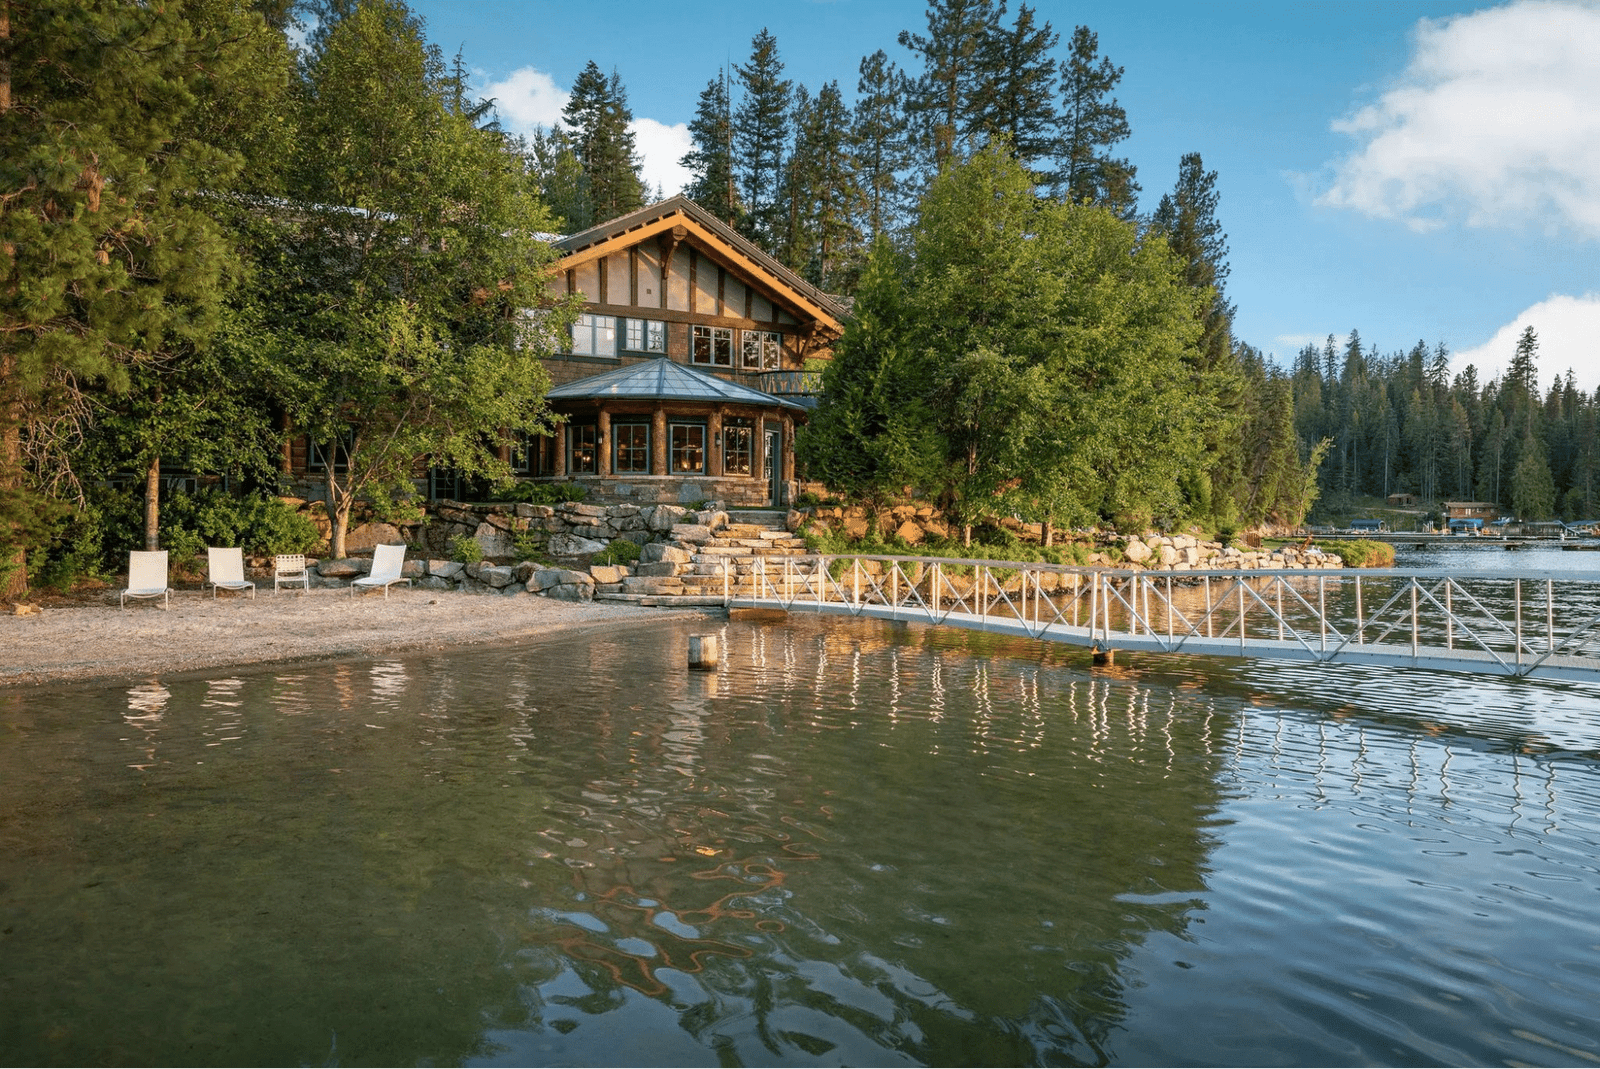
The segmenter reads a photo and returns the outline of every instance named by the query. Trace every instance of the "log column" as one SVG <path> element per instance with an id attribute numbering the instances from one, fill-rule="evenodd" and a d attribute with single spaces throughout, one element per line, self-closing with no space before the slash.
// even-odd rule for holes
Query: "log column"
<path id="1" fill-rule="evenodd" d="M 554 436 L 555 446 L 555 455 L 553 467 L 554 474 L 559 477 L 565 477 L 569 474 L 567 465 L 568 459 L 567 441 L 568 437 L 568 425 L 565 421 L 557 425 Z"/>
<path id="2" fill-rule="evenodd" d="M 667 432 L 667 417 L 664 407 L 657 405 L 652 418 L 652 437 L 654 445 L 652 452 L 652 473 L 661 477 L 670 474 L 669 463 L 670 445 Z"/>
<path id="3" fill-rule="evenodd" d="M 707 434 L 709 439 L 707 443 L 706 473 L 708 477 L 720 477 L 724 474 L 723 467 L 723 446 L 721 442 L 724 414 L 723 408 L 719 406 L 711 411 L 708 418 Z"/>
<path id="4" fill-rule="evenodd" d="M 597 441 L 596 446 L 598 453 L 596 465 L 597 474 L 604 475 L 615 474 L 611 462 L 612 453 L 610 448 L 611 416 L 607 409 L 602 408 L 597 417 Z"/>

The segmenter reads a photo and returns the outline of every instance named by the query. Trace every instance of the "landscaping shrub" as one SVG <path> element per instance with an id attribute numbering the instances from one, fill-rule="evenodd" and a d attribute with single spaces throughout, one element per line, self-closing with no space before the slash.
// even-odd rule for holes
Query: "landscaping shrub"
<path id="1" fill-rule="evenodd" d="M 592 558 L 592 563 L 604 565 L 630 565 L 638 561 L 642 548 L 636 543 L 626 539 L 619 539 L 612 540 L 607 547 Z"/>
<path id="2" fill-rule="evenodd" d="M 475 537 L 464 535 L 458 535 L 451 538 L 449 542 L 450 557 L 452 561 L 465 564 L 475 564 L 483 559 L 483 552 L 481 544 Z"/>
<path id="3" fill-rule="evenodd" d="M 588 497 L 588 489 L 584 485 L 570 482 L 554 483 L 537 483 L 525 481 L 516 481 L 497 489 L 497 497 L 503 501 L 545 505 L 554 505 L 566 502 L 581 502 Z"/>
<path id="4" fill-rule="evenodd" d="M 1320 541 L 1316 544 L 1325 552 L 1337 554 L 1347 567 L 1364 568 L 1385 568 L 1395 566 L 1395 550 L 1393 545 L 1385 542 L 1361 539 L 1355 540 Z"/>

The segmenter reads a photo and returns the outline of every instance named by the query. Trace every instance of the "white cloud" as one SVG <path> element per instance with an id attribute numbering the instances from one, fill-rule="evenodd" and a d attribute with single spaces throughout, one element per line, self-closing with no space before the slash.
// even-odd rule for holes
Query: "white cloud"
<path id="1" fill-rule="evenodd" d="M 642 173 L 646 188 L 646 200 L 653 200 L 658 185 L 668 197 L 678 194 L 691 180 L 692 174 L 678 162 L 692 147 L 692 141 L 686 123 L 667 125 L 648 118 L 635 119 L 631 126 L 639 152 L 643 159 Z"/>
<path id="2" fill-rule="evenodd" d="M 1593 393 L 1600 385 L 1600 293 L 1590 293 L 1580 297 L 1555 295 L 1523 311 L 1511 322 L 1502 327 L 1484 344 L 1452 354 L 1452 370 L 1458 372 L 1469 363 L 1476 366 L 1480 385 L 1501 375 L 1510 361 L 1523 330 L 1531 324 L 1539 340 L 1537 367 L 1542 390 L 1547 390 L 1557 375 L 1564 378 L 1569 368 L 1574 372 L 1580 389 Z"/>
<path id="3" fill-rule="evenodd" d="M 1316 203 L 1396 220 L 1423 231 L 1457 220 L 1480 227 L 1537 225 L 1552 233 L 1568 228 L 1587 238 L 1600 238 L 1600 5 L 1557 0 L 1524 0 L 1467 15 L 1421 20 L 1414 31 L 1414 50 L 1408 69 L 1378 101 L 1331 125 L 1358 141 L 1358 150 L 1333 165 L 1334 181 Z"/>
<path id="4" fill-rule="evenodd" d="M 523 67 L 503 79 L 485 84 L 480 95 L 492 98 L 503 124 L 513 132 L 529 134 L 537 127 L 551 128 L 559 123 L 570 94 L 556 84 L 550 75 L 531 67 Z M 669 125 L 650 118 L 636 118 L 631 125 L 643 164 L 642 172 L 647 198 L 653 198 L 658 185 L 668 197 L 677 194 L 689 181 L 692 175 L 678 163 L 692 146 L 686 123 Z"/>
<path id="5" fill-rule="evenodd" d="M 481 91 L 482 96 L 494 99 L 498 115 L 509 129 L 521 133 L 531 133 L 535 127 L 552 127 L 560 121 L 570 93 L 556 85 L 550 74 L 525 66 L 515 71 L 504 79 L 484 85 Z"/>

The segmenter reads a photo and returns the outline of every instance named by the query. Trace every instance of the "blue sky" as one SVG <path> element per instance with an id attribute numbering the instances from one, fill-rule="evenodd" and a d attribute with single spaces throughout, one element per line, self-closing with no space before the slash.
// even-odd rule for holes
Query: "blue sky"
<path id="1" fill-rule="evenodd" d="M 1440 340 L 1486 379 L 1504 366 L 1524 325 L 1533 324 L 1541 339 L 1541 380 L 1575 369 L 1581 389 L 1600 390 L 1600 4 L 1529 0 L 1500 5 L 1442 2 L 1043 3 L 1036 10 L 1067 38 L 1078 23 L 1098 33 L 1101 53 L 1126 70 L 1117 92 L 1133 131 L 1119 149 L 1136 163 L 1147 212 L 1173 183 L 1181 154 L 1196 150 L 1218 175 L 1219 217 L 1229 237 L 1237 336 L 1287 362 L 1304 342 L 1357 331 L 1384 353 Z M 776 36 L 788 76 L 814 90 L 831 79 L 853 100 L 859 59 L 880 48 L 914 74 L 917 61 L 895 42 L 901 29 L 925 29 L 924 4 L 894 0 L 795 0 L 785 3 L 552 3 L 541 0 L 414 0 L 431 38 L 449 56 L 460 50 L 481 94 L 495 97 L 505 126 L 521 131 L 558 121 L 566 91 L 587 60 L 619 73 L 629 95 L 648 182 L 676 193 L 697 95 L 721 67 L 745 62 L 752 37 L 765 26 Z"/>

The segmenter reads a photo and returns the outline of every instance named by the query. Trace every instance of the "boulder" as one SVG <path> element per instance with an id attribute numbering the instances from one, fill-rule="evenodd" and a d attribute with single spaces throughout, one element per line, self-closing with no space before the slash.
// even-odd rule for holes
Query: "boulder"
<path id="1" fill-rule="evenodd" d="M 573 557 L 589 555 L 603 551 L 606 547 L 607 543 L 570 534 L 555 534 L 550 537 L 547 547 L 550 554 L 557 557 Z"/>
<path id="2" fill-rule="evenodd" d="M 1131 563 L 1141 563 L 1151 557 L 1152 551 L 1148 545 L 1138 538 L 1130 538 L 1124 549 L 1124 558 Z"/>
<path id="3" fill-rule="evenodd" d="M 565 601 L 586 602 L 592 601 L 594 594 L 594 584 L 560 584 L 546 591 L 546 596 L 552 598 Z"/>
<path id="4" fill-rule="evenodd" d="M 925 536 L 924 529 L 911 519 L 907 518 L 895 529 L 895 536 L 912 545 L 919 544 Z"/>
<path id="5" fill-rule="evenodd" d="M 403 577 L 414 580 L 422 578 L 427 572 L 426 562 L 419 559 L 408 559 L 403 562 L 401 572 Z"/>
<path id="6" fill-rule="evenodd" d="M 685 565 L 673 562 L 655 562 L 639 565 L 636 573 L 640 576 L 661 577 L 678 575 Z"/>
<path id="7" fill-rule="evenodd" d="M 651 530 L 661 532 L 668 532 L 686 516 L 687 510 L 679 506 L 665 504 L 656 506 L 649 510 L 648 526 Z"/>
<path id="8" fill-rule="evenodd" d="M 370 560 L 362 560 L 350 558 L 322 560 L 316 567 L 317 573 L 324 578 L 337 579 L 348 579 L 367 574 L 370 569 Z"/>
<path id="9" fill-rule="evenodd" d="M 639 560 L 641 564 L 668 562 L 676 564 L 684 564 L 691 563 L 693 559 L 693 554 L 687 550 L 667 543 L 650 543 L 642 548 Z"/>
<path id="10" fill-rule="evenodd" d="M 671 537 L 675 540 L 694 543 L 703 543 L 710 540 L 714 536 L 711 528 L 705 525 L 680 523 L 674 525 L 670 530 Z"/>
<path id="11" fill-rule="evenodd" d="M 346 538 L 346 553 L 355 553 L 363 551 L 371 551 L 375 546 L 402 543 L 406 541 L 401 531 L 396 527 L 387 523 L 367 523 L 356 527 L 348 532 Z"/>
<path id="12" fill-rule="evenodd" d="M 496 566 L 490 565 L 481 568 L 476 578 L 487 585 L 496 589 L 502 589 L 509 586 L 515 581 L 512 568 L 508 566 Z"/>
<path id="13" fill-rule="evenodd" d="M 483 556 L 487 558 L 505 558 L 515 556 L 511 533 L 486 521 L 478 525 L 473 534 L 480 547 Z"/>
<path id="14" fill-rule="evenodd" d="M 526 581 L 526 587 L 531 592 L 541 592 L 560 585 L 575 585 L 582 584 L 593 585 L 593 579 L 584 573 L 567 569 L 541 568 L 534 571 Z"/>
<path id="15" fill-rule="evenodd" d="M 427 563 L 428 574 L 448 580 L 452 580 L 461 576 L 464 571 L 464 565 L 460 562 L 446 560 L 430 559 Z"/>
<path id="16" fill-rule="evenodd" d="M 596 584 L 620 584 L 624 578 L 630 574 L 628 568 L 623 566 L 591 565 L 589 571 Z"/>
<path id="17" fill-rule="evenodd" d="M 1164 544 L 1160 546 L 1158 557 L 1161 567 L 1170 567 L 1179 561 L 1180 555 L 1176 549 L 1169 545 Z"/>
<path id="18" fill-rule="evenodd" d="M 512 566 L 513 577 L 517 583 L 525 583 L 531 575 L 537 566 L 530 561 L 523 561 Z"/>
<path id="19" fill-rule="evenodd" d="M 844 519 L 842 523 L 843 531 L 848 537 L 857 539 L 867 536 L 869 525 L 865 517 L 859 516 L 851 516 Z"/>

